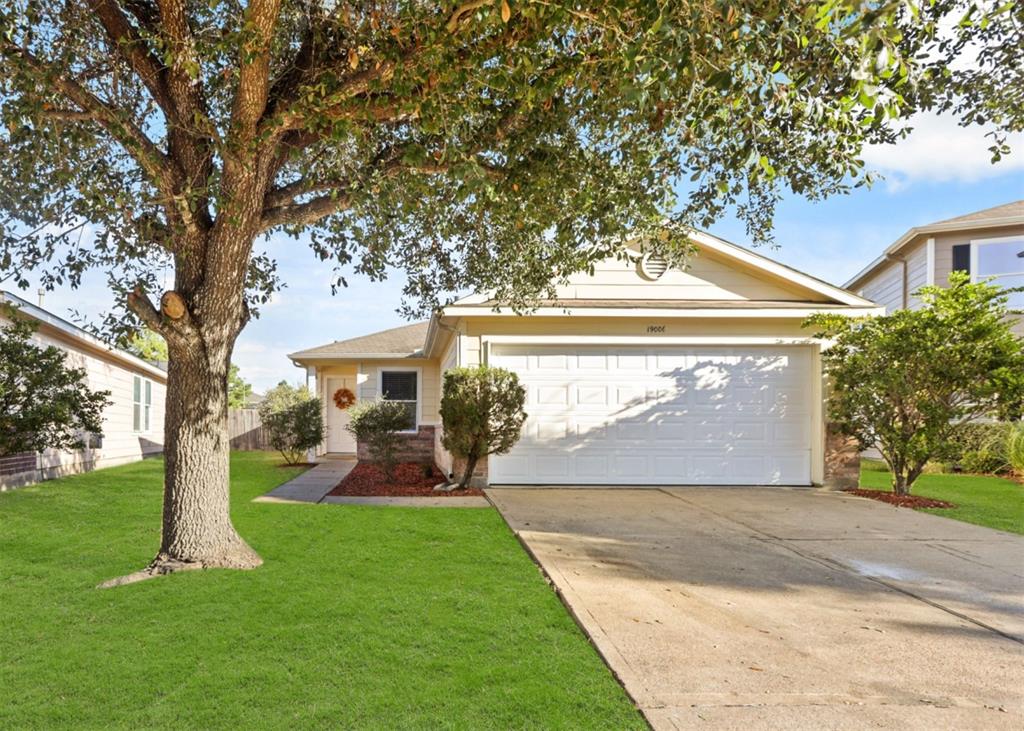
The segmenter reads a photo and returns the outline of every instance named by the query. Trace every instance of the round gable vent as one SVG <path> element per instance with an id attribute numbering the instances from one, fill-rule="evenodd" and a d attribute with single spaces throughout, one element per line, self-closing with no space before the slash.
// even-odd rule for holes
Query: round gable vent
<path id="1" fill-rule="evenodd" d="M 666 260 L 661 255 L 651 254 L 646 254 L 638 261 L 638 270 L 640 275 L 646 279 L 653 281 L 657 280 L 664 274 L 668 267 Z"/>

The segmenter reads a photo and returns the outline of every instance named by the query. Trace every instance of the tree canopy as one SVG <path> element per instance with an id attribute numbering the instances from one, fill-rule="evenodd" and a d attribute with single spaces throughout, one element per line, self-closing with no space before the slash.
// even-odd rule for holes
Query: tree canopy
<path id="1" fill-rule="evenodd" d="M 1019 87 L 1004 83 L 1020 72 L 1020 14 L 1005 8 L 982 23 L 982 10 L 964 1 L 859 4 L 851 1 L 659 2 L 562 3 L 507 0 L 430 3 L 257 0 L 250 3 L 130 0 L 54 3 L 14 0 L 0 14 L 0 140 L 2 144 L 0 207 L 7 215 L 0 266 L 20 279 L 37 267 L 47 284 L 72 283 L 91 265 L 114 270 L 117 290 L 156 290 L 155 270 L 175 258 L 182 278 L 200 278 L 200 262 L 225 256 L 225 268 L 244 268 L 253 306 L 279 284 L 272 260 L 249 252 L 253 235 L 306 230 L 319 257 L 379 277 L 389 264 L 407 270 L 410 309 L 427 309 L 447 293 L 468 286 L 494 289 L 505 299 L 522 303 L 547 285 L 550 277 L 586 267 L 619 236 L 645 233 L 669 216 L 678 224 L 704 226 L 735 204 L 756 242 L 770 238 L 773 206 L 785 188 L 815 199 L 866 181 L 859 155 L 864 143 L 893 140 L 887 121 L 923 106 L 955 110 L 974 122 L 995 122 L 1003 129 L 1022 129 Z M 208 234 L 235 223 L 244 227 L 246 244 L 215 246 Z M 981 43 L 978 63 L 961 73 L 949 59 Z M 152 308 L 138 302 L 140 317 L 153 318 Z M 92 245 L 81 246 L 83 228 L 91 229 Z"/>

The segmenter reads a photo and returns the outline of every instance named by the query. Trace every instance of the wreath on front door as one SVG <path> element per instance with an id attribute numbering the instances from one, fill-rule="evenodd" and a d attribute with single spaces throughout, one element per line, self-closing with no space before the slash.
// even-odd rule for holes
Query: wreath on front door
<path id="1" fill-rule="evenodd" d="M 356 400 L 355 394 L 349 389 L 343 387 L 334 392 L 333 396 L 333 400 L 338 409 L 344 410 L 352 406 Z"/>

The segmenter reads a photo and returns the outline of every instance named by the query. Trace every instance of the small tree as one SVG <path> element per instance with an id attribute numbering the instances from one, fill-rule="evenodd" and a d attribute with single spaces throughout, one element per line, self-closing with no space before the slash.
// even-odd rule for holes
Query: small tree
<path id="1" fill-rule="evenodd" d="M 277 386 L 269 391 L 259 409 L 262 424 L 269 432 L 271 446 L 282 454 L 287 464 L 296 464 L 303 460 L 307 451 L 321 443 L 324 438 L 321 401 L 312 396 L 304 386 L 293 386 L 282 380 Z"/>
<path id="2" fill-rule="evenodd" d="M 132 336 L 125 346 L 125 350 L 146 361 L 166 363 L 169 359 L 168 350 L 166 342 L 159 334 L 147 328 L 143 328 Z"/>
<path id="3" fill-rule="evenodd" d="M 850 319 L 835 315 L 817 315 L 806 323 L 819 329 L 817 336 L 835 341 L 822 357 L 833 388 L 828 401 L 828 414 L 841 432 L 856 439 L 861 449 L 876 447 L 891 470 L 893 492 L 906 496 L 929 459 L 948 449 L 961 426 L 978 417 L 994 415 L 1019 405 L 1024 391 L 1024 341 L 1014 335 L 1007 319 L 1007 294 L 988 283 L 970 283 L 968 276 L 958 271 L 950 276 L 949 287 L 925 286 L 916 293 L 925 306 L 916 310 L 901 310 L 878 318 Z"/>
<path id="4" fill-rule="evenodd" d="M 108 391 L 92 391 L 86 385 L 85 369 L 67 367 L 65 353 L 54 346 L 39 346 L 30 341 L 35 328 L 31 322 L 17 317 L 16 312 L 6 308 L 0 312 L 12 320 L 0 329 L 0 456 L 42 451 L 47 448 L 82 448 L 85 434 L 102 435 L 102 411 L 110 403 Z"/>
<path id="5" fill-rule="evenodd" d="M 228 376 L 228 404 L 229 408 L 244 408 L 248 400 L 252 393 L 252 386 L 239 375 L 239 368 L 236 364 L 231 364 Z"/>
<path id="6" fill-rule="evenodd" d="M 358 402 L 349 409 L 350 420 L 346 428 L 359 441 L 367 444 L 373 461 L 382 469 L 389 480 L 393 479 L 393 473 L 399 441 L 398 433 L 408 426 L 409 414 L 404 403 L 380 399 L 376 400 Z"/>
<path id="7" fill-rule="evenodd" d="M 457 368 L 446 371 L 444 378 L 441 412 L 443 427 L 442 445 L 453 455 L 466 460 L 465 468 L 458 487 L 463 490 L 467 486 L 479 459 L 488 455 L 507 453 L 520 438 L 522 426 L 527 416 L 524 410 L 526 392 L 515 373 L 499 368 L 481 366 L 474 368 Z"/>

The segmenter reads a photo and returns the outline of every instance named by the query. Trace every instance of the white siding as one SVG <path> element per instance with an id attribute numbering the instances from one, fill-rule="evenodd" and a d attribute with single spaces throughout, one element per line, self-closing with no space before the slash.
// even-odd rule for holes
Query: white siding
<path id="1" fill-rule="evenodd" d="M 47 450 L 37 458 L 38 473 L 0 476 L 0 489 L 89 470 L 135 461 L 147 456 L 160 454 L 163 450 L 164 406 L 166 389 L 165 379 L 136 367 L 116 356 L 75 340 L 48 326 L 42 324 L 33 339 L 41 345 L 54 345 L 65 351 L 67 365 L 86 369 L 86 384 L 91 390 L 109 390 L 111 403 L 103 413 L 103 439 L 101 448 L 69 451 Z M 136 374 L 152 382 L 152 402 L 149 428 L 136 433 L 133 428 L 133 378 Z"/>
<path id="2" fill-rule="evenodd" d="M 441 443 L 443 435 L 443 425 L 440 418 L 438 418 L 435 433 L 434 455 L 435 463 L 446 474 L 452 471 L 453 464 L 452 456 L 443 447 Z M 457 366 L 459 349 L 459 335 L 454 335 L 440 357 L 440 367 L 439 374 L 442 392 L 443 388 L 444 373 L 448 370 Z"/>
<path id="3" fill-rule="evenodd" d="M 585 272 L 571 276 L 567 285 L 557 287 L 557 296 L 564 299 L 655 300 L 764 300 L 819 301 L 825 299 L 822 295 L 760 271 L 747 270 L 736 262 L 721 260 L 707 253 L 699 253 L 691 258 L 685 270 L 670 269 L 654 282 L 640 276 L 636 263 L 612 257 L 597 263 L 593 275 Z"/>
<path id="4" fill-rule="evenodd" d="M 421 378 L 419 383 L 420 395 L 420 425 L 434 425 L 440 422 L 438 416 L 440 392 L 438 361 L 419 358 L 404 358 L 384 361 L 364 361 L 359 364 L 358 382 L 359 386 L 358 398 L 371 400 L 378 397 L 379 375 L 380 370 L 420 368 Z"/>
<path id="5" fill-rule="evenodd" d="M 927 284 L 928 270 L 927 243 L 923 241 L 906 255 L 907 277 L 908 309 L 918 309 L 922 303 L 913 293 Z"/>
<path id="6" fill-rule="evenodd" d="M 903 308 L 903 281 L 902 262 L 892 262 L 883 267 L 864 283 L 861 289 L 862 296 L 886 308 L 887 313 Z"/>

